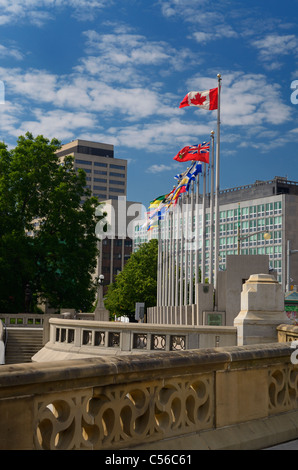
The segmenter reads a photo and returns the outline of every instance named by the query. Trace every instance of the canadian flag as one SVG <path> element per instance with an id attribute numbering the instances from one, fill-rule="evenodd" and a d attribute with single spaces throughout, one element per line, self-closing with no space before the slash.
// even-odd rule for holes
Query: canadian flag
<path id="1" fill-rule="evenodd" d="M 200 92 L 194 91 L 188 93 L 185 97 L 180 104 L 179 109 L 187 106 L 196 106 L 202 108 L 202 109 L 213 110 L 218 108 L 218 88 L 212 89 Z"/>

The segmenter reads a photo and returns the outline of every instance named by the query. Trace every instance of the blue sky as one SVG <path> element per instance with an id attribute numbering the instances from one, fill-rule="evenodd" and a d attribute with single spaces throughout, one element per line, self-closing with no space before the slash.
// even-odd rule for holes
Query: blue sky
<path id="1" fill-rule="evenodd" d="M 148 204 L 153 198 L 170 191 L 175 183 L 174 176 L 187 165 L 172 160 L 181 148 L 208 140 L 212 129 L 216 130 L 216 111 L 201 110 L 193 107 L 179 109 L 179 104 L 188 91 L 203 91 L 217 86 L 217 73 L 222 74 L 221 127 L 221 158 L 220 189 L 253 183 L 257 179 L 270 179 L 277 175 L 298 181 L 298 105 L 291 101 L 291 83 L 298 78 L 298 1 L 238 0 L 141 0 L 0 0 L 0 77 L 5 87 L 5 103 L 0 105 L 0 138 L 10 147 L 14 147 L 18 136 L 30 131 L 34 136 L 41 134 L 48 138 L 57 137 L 63 144 L 78 138 L 114 144 L 116 157 L 128 159 L 128 199 Z"/>

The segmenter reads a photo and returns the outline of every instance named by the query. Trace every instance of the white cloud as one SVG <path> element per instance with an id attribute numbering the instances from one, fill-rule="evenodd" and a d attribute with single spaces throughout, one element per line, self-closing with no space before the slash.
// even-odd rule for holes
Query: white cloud
<path id="1" fill-rule="evenodd" d="M 72 15 L 78 20 L 82 20 L 93 19 L 95 14 L 103 8 L 112 4 L 114 0 L 25 0 L 0 0 L 0 8 L 1 12 L 0 19 L 0 24 L 7 24 L 11 22 L 18 22 L 27 21 L 37 26 L 42 26 L 47 21 L 54 19 L 54 13 L 68 7 L 72 9 Z"/>
<path id="2" fill-rule="evenodd" d="M 290 119 L 292 110 L 290 106 L 286 105 L 282 100 L 280 86 L 271 82 L 264 74 L 247 74 L 240 72 L 227 72 L 222 74 L 221 101 L 221 120 L 223 125 L 234 126 L 249 126 L 270 124 L 279 125 L 286 122 Z M 218 86 L 215 78 L 198 76 L 189 81 L 188 85 L 194 89 L 203 90 Z"/>
<path id="3" fill-rule="evenodd" d="M 297 50 L 298 42 L 296 36 L 292 34 L 288 35 L 268 34 L 264 38 L 255 40 L 251 42 L 252 46 L 256 48 L 259 52 L 260 59 L 263 61 L 265 67 L 270 70 L 278 69 L 282 67 L 282 62 L 277 58 L 290 54 L 297 55 Z"/>
<path id="4" fill-rule="evenodd" d="M 155 173 L 153 174 L 160 173 L 166 171 L 168 172 L 169 171 L 173 168 L 172 167 L 171 165 L 157 164 L 152 164 L 146 171 L 149 173 Z"/>
<path id="5" fill-rule="evenodd" d="M 4 58 L 5 57 L 11 57 L 17 60 L 21 60 L 23 59 L 23 55 L 17 48 L 13 46 L 7 47 L 1 44 L 0 47 L 0 57 Z"/>
<path id="6" fill-rule="evenodd" d="M 93 30 L 86 31 L 84 34 L 87 39 L 87 56 L 81 59 L 81 64 L 75 69 L 81 73 L 89 73 L 95 76 L 99 76 L 102 81 L 110 83 L 130 83 L 132 86 L 146 83 L 150 83 L 151 71 L 152 67 L 159 67 L 159 75 L 165 75 L 173 71 L 185 69 L 185 63 L 192 64 L 194 60 L 198 61 L 192 51 L 186 48 L 174 48 L 164 41 L 149 41 L 145 36 L 134 33 L 130 29 L 123 25 L 112 25 L 108 34 L 100 34 Z"/>
<path id="7" fill-rule="evenodd" d="M 67 139 L 69 140 L 73 139 L 85 129 L 93 128 L 96 124 L 96 119 L 94 115 L 86 112 L 82 113 L 66 112 L 62 110 L 53 110 L 49 112 L 46 112 L 42 109 L 35 109 L 34 112 L 35 119 L 30 121 L 24 121 L 19 128 L 14 131 L 16 136 L 23 135 L 28 131 L 35 135 L 43 135 L 50 139 L 55 137 L 61 140 Z"/>

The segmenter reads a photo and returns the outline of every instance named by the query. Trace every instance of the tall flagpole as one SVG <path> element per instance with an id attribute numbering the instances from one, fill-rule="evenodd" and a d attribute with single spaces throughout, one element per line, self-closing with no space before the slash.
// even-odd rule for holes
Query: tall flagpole
<path id="1" fill-rule="evenodd" d="M 209 266 L 209 284 L 213 284 L 214 277 L 213 270 L 214 247 L 214 131 L 211 131 L 211 175 L 210 198 L 210 243 Z"/>
<path id="2" fill-rule="evenodd" d="M 195 210 L 195 284 L 199 284 L 199 174 L 197 177 L 196 191 Z M 197 289 L 195 289 L 195 302 L 197 305 L 198 301 L 197 294 Z"/>
<path id="3" fill-rule="evenodd" d="M 217 131 L 216 154 L 216 180 L 215 203 L 215 251 L 214 284 L 215 292 L 217 288 L 217 281 L 219 266 L 219 198 L 220 176 L 220 106 L 221 84 L 221 74 L 217 74 L 218 82 L 218 97 L 217 120 Z M 217 298 L 217 291 L 214 299 L 218 299 Z M 215 307 L 217 308 L 217 300 Z"/>
<path id="4" fill-rule="evenodd" d="M 205 284 L 206 268 L 206 236 L 206 164 L 204 161 L 203 166 L 203 191 L 202 212 L 202 246 L 201 265 L 201 283 Z"/>

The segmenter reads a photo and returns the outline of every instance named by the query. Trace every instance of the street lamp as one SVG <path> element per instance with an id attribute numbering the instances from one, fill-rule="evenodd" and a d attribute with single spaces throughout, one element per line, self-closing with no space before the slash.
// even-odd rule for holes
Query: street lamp
<path id="1" fill-rule="evenodd" d="M 264 233 L 263 238 L 267 241 L 271 239 L 271 235 L 267 230 L 263 230 L 259 231 L 246 235 L 241 236 L 240 233 L 240 218 L 241 220 L 240 211 L 240 203 L 238 203 L 238 255 L 240 254 L 241 246 L 241 240 L 247 239 L 248 238 L 254 235 L 261 234 L 259 233 Z"/>
<path id="2" fill-rule="evenodd" d="M 251 234 L 246 235 L 242 236 L 240 236 L 240 231 L 238 226 L 238 256 L 240 253 L 240 245 L 241 241 L 250 237 L 254 235 L 256 235 L 261 233 L 265 234 L 263 236 L 266 241 L 270 240 L 271 238 L 271 234 L 266 230 L 258 231 Z"/>
<path id="3" fill-rule="evenodd" d="M 97 286 L 98 284 L 97 291 L 97 298 L 98 296 L 97 302 L 97 306 L 96 308 L 98 309 L 103 307 L 103 293 L 104 275 L 102 274 L 100 274 L 97 279 Z"/>
<path id="4" fill-rule="evenodd" d="M 290 240 L 288 240 L 287 243 L 287 280 L 286 291 L 288 292 L 290 289 L 290 255 L 296 253 L 298 253 L 298 250 L 291 250 L 290 247 Z"/>

